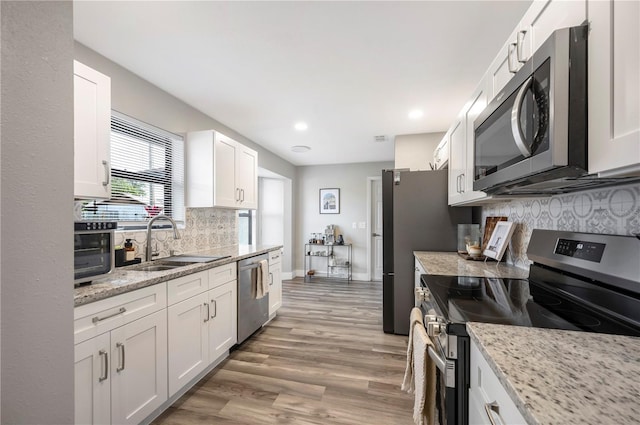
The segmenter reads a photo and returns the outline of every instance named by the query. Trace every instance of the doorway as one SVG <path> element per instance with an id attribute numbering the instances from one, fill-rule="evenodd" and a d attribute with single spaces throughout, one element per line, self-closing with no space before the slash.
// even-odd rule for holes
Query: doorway
<path id="1" fill-rule="evenodd" d="M 382 226 L 382 182 L 381 177 L 367 177 L 368 186 L 367 190 L 368 206 L 368 223 L 367 227 L 369 231 L 368 245 L 368 274 L 371 281 L 382 281 L 382 243 L 383 239 Z"/>

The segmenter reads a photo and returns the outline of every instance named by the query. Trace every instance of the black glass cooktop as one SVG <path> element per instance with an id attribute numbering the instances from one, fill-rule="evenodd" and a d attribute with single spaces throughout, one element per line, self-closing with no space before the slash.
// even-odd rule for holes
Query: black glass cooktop
<path id="1" fill-rule="evenodd" d="M 628 294 L 619 293 L 599 286 L 574 280 L 568 277 L 536 272 L 536 279 L 506 279 L 482 277 L 465 277 L 434 275 L 422 275 L 422 285 L 427 287 L 436 306 L 429 305 L 429 300 L 422 305 L 425 310 L 433 308 L 450 323 L 464 323 L 468 321 L 548 328 L 640 336 L 640 300 Z"/>

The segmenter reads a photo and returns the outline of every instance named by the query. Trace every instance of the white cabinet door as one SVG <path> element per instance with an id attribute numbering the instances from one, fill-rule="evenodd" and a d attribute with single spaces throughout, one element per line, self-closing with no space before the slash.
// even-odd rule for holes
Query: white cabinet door
<path id="1" fill-rule="evenodd" d="M 640 175 L 640 1 L 589 1 L 590 30 L 588 45 L 589 69 L 588 89 L 589 97 L 588 111 L 589 117 L 589 172 L 607 176 Z"/>
<path id="2" fill-rule="evenodd" d="M 475 425 L 477 424 L 488 425 L 492 423 L 511 424 L 526 424 L 527 422 L 522 415 L 513 401 L 504 388 L 473 340 L 472 339 L 470 351 L 470 375 L 469 398 L 469 425 Z"/>
<path id="3" fill-rule="evenodd" d="M 231 139 L 217 132 L 215 133 L 214 174 L 214 206 L 235 208 L 240 199 L 239 188 L 236 181 L 237 175 L 236 169 L 237 165 L 237 143 Z"/>
<path id="4" fill-rule="evenodd" d="M 188 207 L 218 207 L 240 209 L 256 209 L 258 196 L 257 181 L 258 155 L 256 151 L 252 150 L 220 133 L 209 130 L 189 133 L 187 140 L 187 165 L 186 169 L 187 177 L 187 186 L 186 201 Z"/>
<path id="5" fill-rule="evenodd" d="M 206 368 L 209 364 L 208 349 L 208 328 L 210 307 L 206 292 L 168 307 L 168 364 L 169 398 Z"/>
<path id="6" fill-rule="evenodd" d="M 453 205 L 461 201 L 463 194 L 461 187 L 461 182 L 466 165 L 466 155 L 465 124 L 461 116 L 454 123 L 448 133 L 449 137 L 449 158 L 448 181 L 449 188 L 448 191 L 448 199 L 449 205 Z"/>
<path id="7" fill-rule="evenodd" d="M 449 205 L 461 205 L 487 198 L 485 192 L 473 191 L 474 163 L 474 121 L 486 106 L 488 97 L 488 79 L 484 78 L 452 127 L 449 131 L 450 136 L 449 181 L 448 201 Z"/>
<path id="8" fill-rule="evenodd" d="M 165 309 L 132 322 L 116 329 L 111 332 L 111 343 L 112 413 L 112 423 L 117 424 L 138 424 L 167 400 L 167 313 Z"/>
<path id="9" fill-rule="evenodd" d="M 111 424 L 111 380 L 109 374 L 109 369 L 112 365 L 110 355 L 110 334 L 106 333 L 75 345 L 74 351 L 75 361 L 75 424 Z"/>
<path id="10" fill-rule="evenodd" d="M 110 137 L 111 93 L 110 78 L 74 60 L 74 197 L 79 198 L 109 198 L 111 194 L 110 175 Z"/>
<path id="11" fill-rule="evenodd" d="M 210 305 L 210 319 L 208 323 L 209 329 L 209 358 L 211 362 L 214 361 L 222 355 L 232 346 L 237 342 L 237 280 L 234 280 L 209 291 L 207 300 Z"/>
<path id="12" fill-rule="evenodd" d="M 277 310 L 281 307 L 282 303 L 282 288 L 281 265 L 280 261 L 272 263 L 270 260 L 269 267 L 270 282 L 269 295 L 269 316 L 275 314 Z"/>
<path id="13" fill-rule="evenodd" d="M 434 152 L 434 165 L 436 170 L 442 169 L 448 165 L 449 157 L 449 149 L 448 142 L 449 144 L 448 133 L 439 143 Z"/>
<path id="14" fill-rule="evenodd" d="M 547 0 L 541 1 L 533 2 L 520 23 L 518 31 L 520 38 L 514 37 L 514 43 L 517 39 L 520 42 L 524 60 L 528 60 L 533 54 L 555 30 L 568 27 L 578 26 L 585 22 L 587 15 L 587 4 L 586 0 Z"/>
<path id="15" fill-rule="evenodd" d="M 488 103 L 488 92 L 486 84 L 487 80 L 483 78 L 482 82 L 474 94 L 471 99 L 470 107 L 465 111 L 465 121 L 466 129 L 465 148 L 466 164 L 462 180 L 462 190 L 465 201 L 477 200 L 487 197 L 484 192 L 473 190 L 475 156 L 474 147 L 475 140 L 474 133 L 474 122 L 479 115 L 484 110 Z"/>
<path id="16" fill-rule="evenodd" d="M 257 199 L 258 195 L 257 184 L 258 179 L 257 176 L 258 163 L 257 152 L 242 145 L 238 144 L 236 149 L 236 182 L 237 186 L 240 191 L 239 204 L 240 208 L 245 209 L 257 209 Z"/>

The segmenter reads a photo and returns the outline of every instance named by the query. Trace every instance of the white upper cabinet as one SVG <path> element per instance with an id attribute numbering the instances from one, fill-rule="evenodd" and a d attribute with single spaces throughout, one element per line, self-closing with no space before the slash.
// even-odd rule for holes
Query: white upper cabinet
<path id="1" fill-rule="evenodd" d="M 74 61 L 74 197 L 84 199 L 104 199 L 109 198 L 111 193 L 110 176 L 110 129 L 111 107 L 111 83 L 110 78 L 79 62 Z"/>
<path id="2" fill-rule="evenodd" d="M 601 177 L 640 175 L 640 1 L 589 1 L 590 32 L 588 42 L 588 51 L 589 65 L 588 71 L 589 159 L 588 169 L 590 173 L 599 173 Z"/>
<path id="3" fill-rule="evenodd" d="M 450 149 L 449 158 L 449 188 L 448 199 L 449 205 L 464 205 L 488 198 L 485 192 L 473 191 L 474 159 L 474 121 L 487 105 L 488 95 L 488 79 L 484 78 L 463 110 L 448 132 Z"/>
<path id="4" fill-rule="evenodd" d="M 581 25 L 586 21 L 587 5 L 586 0 L 536 0 L 532 4 L 490 66 L 489 71 L 489 101 L 495 97 L 511 78 L 555 30 L 568 27 Z"/>
<path id="5" fill-rule="evenodd" d="M 257 152 L 213 130 L 188 133 L 187 154 L 187 207 L 217 207 L 241 209 L 257 209 L 257 178 L 258 156 Z"/>
<path id="6" fill-rule="evenodd" d="M 449 138 L 447 133 L 445 135 L 438 145 L 434 151 L 434 166 L 436 170 L 442 169 L 448 166 L 449 158 Z"/>

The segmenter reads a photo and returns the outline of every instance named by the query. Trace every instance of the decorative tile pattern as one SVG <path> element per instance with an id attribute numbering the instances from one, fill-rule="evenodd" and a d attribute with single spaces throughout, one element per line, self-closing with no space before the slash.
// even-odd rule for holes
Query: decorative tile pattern
<path id="1" fill-rule="evenodd" d="M 236 245 L 238 241 L 237 210 L 217 208 L 186 208 L 185 215 L 185 229 L 179 229 L 181 239 L 173 240 L 173 230 L 152 230 L 154 250 L 159 250 L 161 257 L 169 256 L 172 249 L 176 254 Z M 144 258 L 146 243 L 146 230 L 136 230 L 134 231 L 118 231 L 115 235 L 115 246 L 124 245 L 126 239 L 132 240 L 136 253 L 136 257 Z M 81 214 L 82 202 L 74 202 L 74 220 L 81 220 Z"/>
<path id="2" fill-rule="evenodd" d="M 545 198 L 521 199 L 488 205 L 482 208 L 482 224 L 488 216 L 505 216 L 516 225 L 507 256 L 508 263 L 527 269 L 530 262 L 525 254 L 533 228 L 610 234 L 629 235 L 640 233 L 640 184 L 633 184 L 553 196 Z"/>

